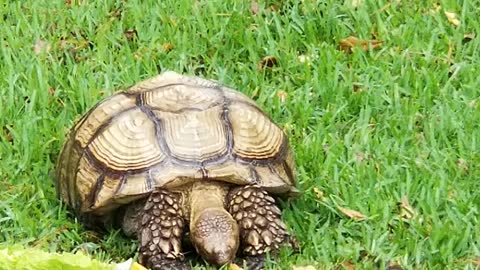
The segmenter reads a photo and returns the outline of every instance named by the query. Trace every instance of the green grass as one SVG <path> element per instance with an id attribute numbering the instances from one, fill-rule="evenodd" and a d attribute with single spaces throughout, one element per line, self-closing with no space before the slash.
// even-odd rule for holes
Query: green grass
<path id="1" fill-rule="evenodd" d="M 473 259 L 480 257 L 480 228 L 478 224 L 480 197 L 480 40 L 480 1 L 368 1 L 356 9 L 339 1 L 260 1 L 260 9 L 276 3 L 279 12 L 251 15 L 249 1 L 86 1 L 68 6 L 62 1 L 21 1 L 5 1 L 0 10 L 0 240 L 4 245 L 20 244 L 57 252 L 82 250 L 104 261 L 121 261 L 136 254 L 136 242 L 124 238 L 119 231 L 101 235 L 86 230 L 72 218 L 56 198 L 51 172 L 67 131 L 81 115 L 103 97 L 166 69 L 219 80 L 249 95 L 288 132 L 296 155 L 299 183 L 304 195 L 297 200 L 285 204 L 284 219 L 301 242 L 302 248 L 298 255 L 286 250 L 272 268 L 290 269 L 291 265 L 315 265 L 321 269 L 331 269 L 347 262 L 362 270 L 394 262 L 408 269 L 474 269 Z M 338 49 L 339 40 L 351 35 L 385 41 L 380 48 L 364 52 L 358 49 L 349 54 Z M 401 219 L 399 204 L 405 195 L 417 214 L 413 219 Z M 275 56 L 279 64 L 271 69 L 259 71 L 256 64 L 265 56 Z M 340 212 L 338 207 L 353 209 L 367 216 L 363 221 L 352 220 Z M 450 24 L 444 14 L 445 10 L 458 13 L 461 24 L 458 28 Z M 35 53 L 32 48 L 38 40 L 46 41 L 51 47 L 47 53 Z M 477 33 L 476 39 L 464 43 L 464 34 Z M 126 37 L 124 31 L 134 29 L 138 34 L 131 39 Z M 310 63 L 299 62 L 299 55 L 310 56 Z M 279 96 L 280 91 L 288 93 L 284 103 Z M 438 13 L 433 12 L 435 2 L 442 6 Z M 167 43 L 173 44 L 173 51 L 164 50 Z"/>

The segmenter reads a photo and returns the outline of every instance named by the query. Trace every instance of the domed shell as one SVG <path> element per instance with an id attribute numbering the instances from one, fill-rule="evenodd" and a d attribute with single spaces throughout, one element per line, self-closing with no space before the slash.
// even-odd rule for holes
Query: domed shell
<path id="1" fill-rule="evenodd" d="M 209 80 L 185 76 L 172 72 L 166 72 L 156 77 L 139 83 L 126 90 L 113 95 L 99 103 L 83 116 L 70 131 L 57 164 L 56 179 L 58 192 L 64 201 L 79 213 L 105 214 L 121 205 L 146 196 L 158 187 L 175 188 L 191 182 L 202 180 L 227 182 L 238 185 L 257 184 L 274 194 L 295 192 L 294 162 L 287 138 L 283 132 L 251 99 L 236 91 Z"/>

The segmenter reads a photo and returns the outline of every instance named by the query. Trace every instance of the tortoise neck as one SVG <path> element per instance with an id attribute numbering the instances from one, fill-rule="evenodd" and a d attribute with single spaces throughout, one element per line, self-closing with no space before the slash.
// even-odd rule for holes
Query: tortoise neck
<path id="1" fill-rule="evenodd" d="M 200 254 L 210 263 L 217 266 L 221 266 L 232 261 L 239 247 L 239 229 L 237 223 L 227 211 L 224 206 L 225 199 L 229 188 L 226 184 L 210 181 L 199 181 L 193 184 L 191 195 L 190 232 L 191 241 L 199 254 Z"/>
<path id="2" fill-rule="evenodd" d="M 224 205 L 225 198 L 228 192 L 228 188 L 225 184 L 217 182 L 211 181 L 199 181 L 193 184 L 191 193 L 190 208 L 190 220 L 192 221 L 201 214 L 200 213 L 207 209 L 215 209 L 222 210 L 226 211 Z"/>

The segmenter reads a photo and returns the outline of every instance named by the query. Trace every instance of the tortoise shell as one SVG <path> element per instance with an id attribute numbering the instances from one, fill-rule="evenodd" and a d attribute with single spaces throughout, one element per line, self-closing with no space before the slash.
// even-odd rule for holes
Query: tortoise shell
<path id="1" fill-rule="evenodd" d="M 175 189 L 193 181 L 221 181 L 239 185 L 256 184 L 275 194 L 295 192 L 294 164 L 287 137 L 283 132 L 251 99 L 236 91 L 209 80 L 185 76 L 172 72 L 165 72 L 157 77 L 141 82 L 122 92 L 118 92 L 99 103 L 87 112 L 70 131 L 59 158 L 56 173 L 56 185 L 61 198 L 77 212 L 103 215 L 122 205 L 147 196 L 158 187 Z"/>

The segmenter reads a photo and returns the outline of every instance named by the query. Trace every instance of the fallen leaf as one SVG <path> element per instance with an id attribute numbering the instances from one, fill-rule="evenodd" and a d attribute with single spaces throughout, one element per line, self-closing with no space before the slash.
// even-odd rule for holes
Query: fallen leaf
<path id="1" fill-rule="evenodd" d="M 136 29 L 127 29 L 129 30 L 124 31 L 124 35 L 128 41 L 131 41 L 135 39 L 138 35 L 138 33 Z"/>
<path id="2" fill-rule="evenodd" d="M 461 24 L 459 19 L 458 18 L 457 14 L 453 12 L 444 11 L 444 13 L 446 16 L 449 22 L 453 25 L 457 27 Z"/>
<path id="3" fill-rule="evenodd" d="M 363 92 L 364 90 L 364 88 L 362 84 L 358 83 L 354 83 L 353 86 L 353 91 L 358 93 L 359 92 Z"/>
<path id="4" fill-rule="evenodd" d="M 389 262 L 387 266 L 387 270 L 403 270 L 403 267 L 399 264 L 395 262 Z"/>
<path id="5" fill-rule="evenodd" d="M 474 266 L 479 267 L 480 267 L 480 257 L 476 257 L 476 258 L 471 260 L 471 262 Z"/>
<path id="6" fill-rule="evenodd" d="M 399 213 L 400 218 L 409 220 L 415 217 L 416 216 L 416 212 L 414 209 L 410 204 L 407 196 L 403 196 L 400 203 L 400 215 Z"/>
<path id="7" fill-rule="evenodd" d="M 279 7 L 276 5 L 271 5 L 267 7 L 261 12 L 258 2 L 254 1 L 253 0 L 250 4 L 250 11 L 252 15 L 264 15 L 271 12 L 275 12 L 279 11 Z"/>
<path id="8" fill-rule="evenodd" d="M 265 10 L 268 12 L 278 12 L 279 10 L 279 9 L 278 5 L 271 5 Z"/>
<path id="9" fill-rule="evenodd" d="M 174 45 L 172 43 L 168 42 L 167 42 L 163 44 L 162 43 L 162 47 L 165 52 L 169 52 L 173 50 L 174 49 Z"/>
<path id="10" fill-rule="evenodd" d="M 338 265 L 335 269 L 342 270 L 355 270 L 355 265 L 352 263 L 348 261 L 345 261 Z"/>
<path id="11" fill-rule="evenodd" d="M 11 129 L 14 127 L 5 125 L 2 129 L 5 135 L 5 138 L 7 142 L 12 142 L 13 140 L 13 135 L 11 131 Z"/>
<path id="12" fill-rule="evenodd" d="M 339 41 L 340 47 L 340 49 L 346 52 L 352 52 L 353 48 L 358 47 L 362 49 L 364 51 L 368 51 L 370 47 L 373 49 L 380 47 L 383 42 L 378 40 L 363 40 L 353 36 L 348 37 Z"/>
<path id="13" fill-rule="evenodd" d="M 306 265 L 308 266 L 294 266 L 293 265 L 292 270 L 316 270 L 316 268 L 315 267 L 311 265 Z"/>
<path id="14" fill-rule="evenodd" d="M 50 51 L 51 47 L 50 43 L 48 41 L 40 40 L 40 39 L 36 41 L 33 47 L 33 49 L 34 53 L 38 55 L 39 54 L 46 53 Z"/>
<path id="15" fill-rule="evenodd" d="M 436 14 L 440 12 L 441 8 L 441 4 L 437 2 L 435 2 L 431 5 L 433 6 L 433 10 L 431 10 L 432 15 L 433 14 Z"/>
<path id="16" fill-rule="evenodd" d="M 56 89 L 53 87 L 49 87 L 48 90 L 50 96 L 54 96 Z"/>
<path id="17" fill-rule="evenodd" d="M 316 187 L 315 188 L 314 186 L 313 191 L 315 195 L 315 198 L 321 201 L 325 201 L 325 197 L 323 191 Z"/>
<path id="18" fill-rule="evenodd" d="M 463 37 L 463 43 L 466 43 L 473 40 L 474 38 L 475 40 L 476 35 L 472 33 L 473 34 L 465 34 Z"/>
<path id="19" fill-rule="evenodd" d="M 229 265 L 228 270 L 243 270 L 243 268 L 242 268 L 236 264 L 232 263 L 230 264 Z"/>
<path id="20" fill-rule="evenodd" d="M 337 207 L 343 214 L 352 219 L 358 221 L 366 219 L 366 216 L 363 214 L 357 211 L 351 209 L 345 208 L 338 206 Z"/>
<path id="21" fill-rule="evenodd" d="M 285 103 L 288 97 L 288 93 L 282 90 L 278 90 L 276 94 L 279 99 L 281 103 Z"/>
<path id="22" fill-rule="evenodd" d="M 115 9 L 109 13 L 109 16 L 115 18 L 119 19 L 120 18 L 121 18 L 123 14 L 123 10 L 121 9 Z"/>
<path id="23" fill-rule="evenodd" d="M 252 1 L 250 4 L 250 10 L 252 15 L 257 15 L 259 12 L 259 6 L 257 2 L 256 1 Z"/>
<path id="24" fill-rule="evenodd" d="M 81 5 L 83 1 L 81 0 L 65 0 L 64 2 L 66 6 L 79 5 Z"/>
<path id="25" fill-rule="evenodd" d="M 271 68 L 277 65 L 278 63 L 278 62 L 275 56 L 266 56 L 259 62 L 257 67 L 259 71 L 264 70 L 268 68 Z"/>

